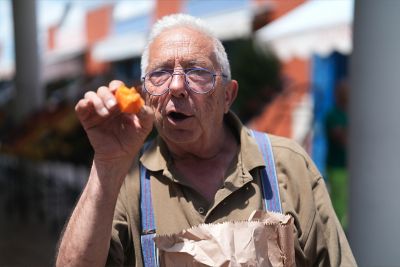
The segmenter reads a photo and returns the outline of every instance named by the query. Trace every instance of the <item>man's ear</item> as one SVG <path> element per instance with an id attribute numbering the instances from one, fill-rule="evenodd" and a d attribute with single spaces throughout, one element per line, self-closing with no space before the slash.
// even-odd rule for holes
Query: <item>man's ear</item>
<path id="1" fill-rule="evenodd" d="M 227 113 L 235 99 L 236 99 L 239 87 L 238 82 L 235 80 L 231 80 L 226 82 L 228 83 L 225 90 L 225 103 L 224 112 Z"/>

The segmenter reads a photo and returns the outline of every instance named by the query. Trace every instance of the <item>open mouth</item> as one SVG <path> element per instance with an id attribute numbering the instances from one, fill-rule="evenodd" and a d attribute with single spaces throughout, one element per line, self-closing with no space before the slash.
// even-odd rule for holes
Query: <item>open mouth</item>
<path id="1" fill-rule="evenodd" d="M 192 117 L 184 114 L 185 113 L 175 112 L 170 112 L 169 114 L 168 112 L 168 117 L 175 121 L 181 121 L 186 119 L 190 117 Z"/>

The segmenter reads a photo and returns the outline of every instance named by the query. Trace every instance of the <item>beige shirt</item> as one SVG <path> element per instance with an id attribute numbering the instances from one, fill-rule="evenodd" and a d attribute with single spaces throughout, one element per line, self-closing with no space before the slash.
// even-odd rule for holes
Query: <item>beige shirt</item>
<path id="1" fill-rule="evenodd" d="M 253 210 L 263 209 L 262 196 L 260 189 L 260 178 L 257 169 L 264 167 L 264 161 L 256 143 L 249 132 L 231 112 L 226 118 L 226 122 L 231 128 L 240 143 L 240 148 L 237 156 L 232 162 L 226 173 L 223 186 L 217 191 L 214 201 L 210 204 L 198 193 L 185 183 L 185 178 L 178 175 L 174 169 L 171 158 L 163 141 L 159 137 L 154 141 L 140 159 L 143 165 L 150 171 L 152 198 L 157 230 L 157 234 L 166 234 L 175 233 L 192 226 L 204 223 L 220 222 L 230 220 L 247 220 Z M 309 157 L 300 146 L 288 139 L 270 135 L 276 167 L 283 212 L 291 214 L 294 218 L 295 224 L 295 254 L 297 266 L 357 266 L 344 233 L 334 212 L 323 178 Z M 136 160 L 131 172 L 126 178 L 120 192 L 115 212 L 108 262 L 108 266 L 142 266 L 142 260 L 140 244 L 140 231 L 139 178 L 138 161 Z"/>

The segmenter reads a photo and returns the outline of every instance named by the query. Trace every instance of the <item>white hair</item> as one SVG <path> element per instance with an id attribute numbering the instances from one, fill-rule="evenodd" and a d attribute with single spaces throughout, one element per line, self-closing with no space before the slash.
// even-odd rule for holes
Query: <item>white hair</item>
<path id="1" fill-rule="evenodd" d="M 217 62 L 220 66 L 221 70 L 223 74 L 227 75 L 228 79 L 231 80 L 231 74 L 229 62 L 224 48 L 221 42 L 215 35 L 207 24 L 202 20 L 186 14 L 172 14 L 174 15 L 169 15 L 162 18 L 155 23 L 152 28 L 149 35 L 147 44 L 142 55 L 141 60 L 141 69 L 142 77 L 144 77 L 148 66 L 149 60 L 149 47 L 158 36 L 163 32 L 169 29 L 181 27 L 184 27 L 196 30 L 212 39 L 214 46 L 214 53 L 215 53 Z"/>

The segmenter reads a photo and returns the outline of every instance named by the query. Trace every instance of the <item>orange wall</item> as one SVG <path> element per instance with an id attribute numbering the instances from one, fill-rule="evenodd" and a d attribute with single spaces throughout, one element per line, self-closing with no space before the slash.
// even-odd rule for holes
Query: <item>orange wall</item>
<path id="1" fill-rule="evenodd" d="M 154 14 L 153 21 L 155 21 L 164 16 L 169 14 L 178 13 L 182 11 L 183 1 L 185 0 L 156 0 L 156 6 Z"/>
<path id="2" fill-rule="evenodd" d="M 88 11 L 86 19 L 87 43 L 90 46 L 109 35 L 112 22 L 112 17 L 113 5 L 105 5 L 93 10 Z"/>
<path id="3" fill-rule="evenodd" d="M 47 31 L 48 31 L 47 45 L 48 51 L 55 49 L 56 45 L 55 41 L 56 35 L 58 28 L 59 27 L 52 25 L 54 26 L 50 26 Z"/>
<path id="4" fill-rule="evenodd" d="M 89 48 L 94 44 L 99 41 L 105 38 L 110 34 L 112 22 L 112 17 L 113 5 L 105 5 L 93 10 L 88 11 L 86 18 L 86 24 L 87 44 Z M 92 57 L 90 49 L 85 56 L 85 70 L 88 75 L 92 75 L 101 74 L 107 71 L 109 67 L 109 63 L 104 63 L 96 62 Z"/>
<path id="5" fill-rule="evenodd" d="M 293 59 L 289 61 L 288 62 L 282 63 L 282 74 L 284 78 L 288 78 L 291 81 L 297 83 L 306 83 L 310 81 L 310 72 L 311 70 L 310 61 L 306 59 Z"/>

